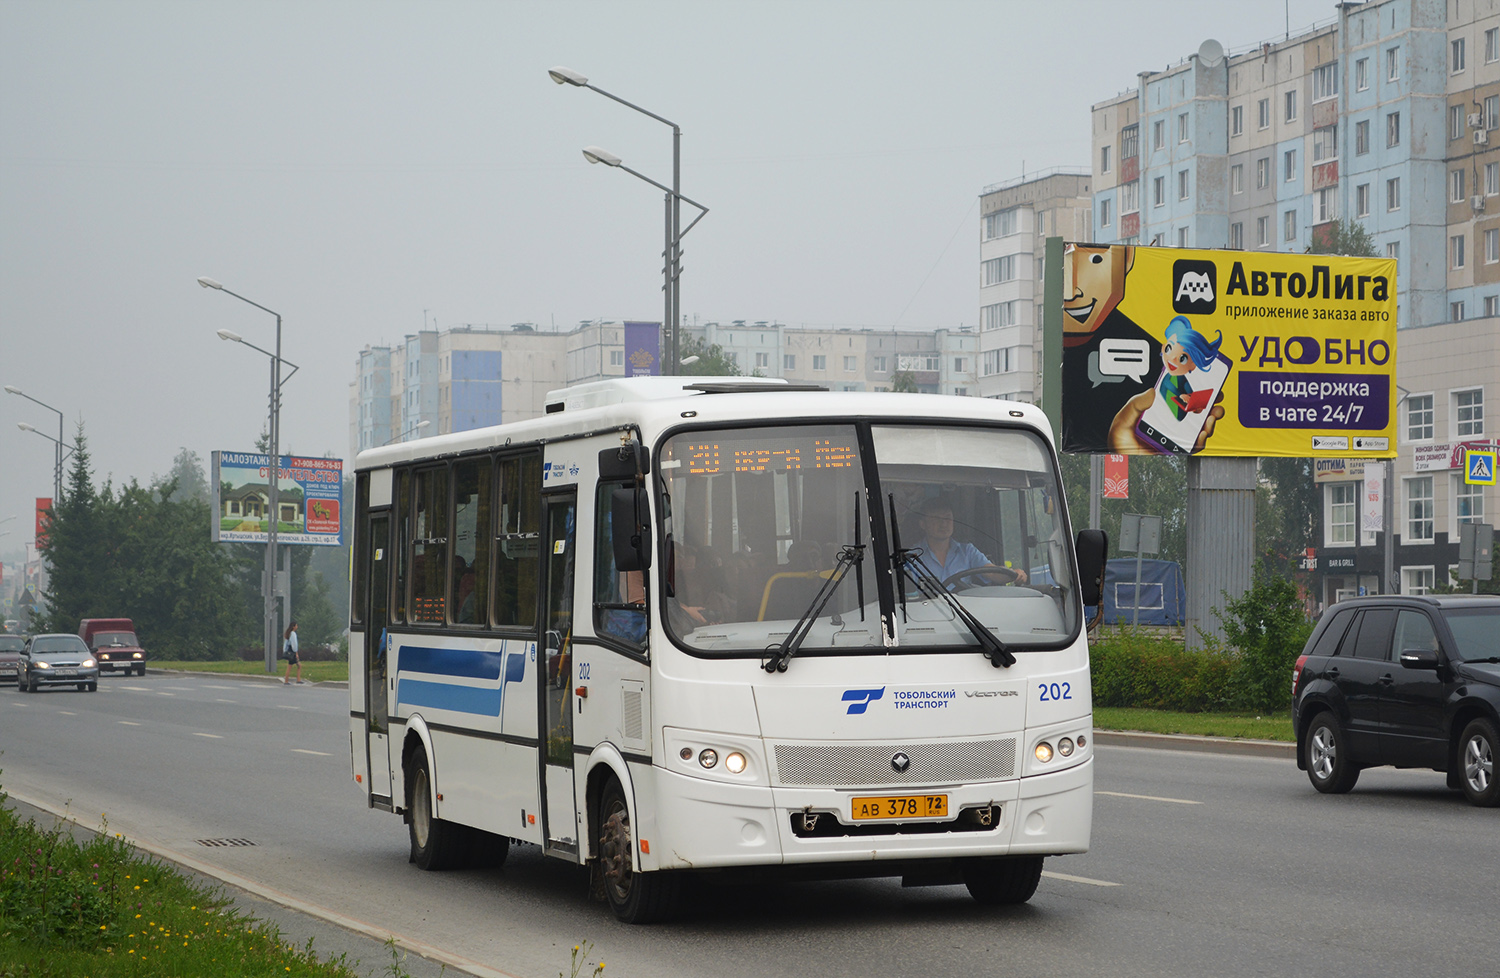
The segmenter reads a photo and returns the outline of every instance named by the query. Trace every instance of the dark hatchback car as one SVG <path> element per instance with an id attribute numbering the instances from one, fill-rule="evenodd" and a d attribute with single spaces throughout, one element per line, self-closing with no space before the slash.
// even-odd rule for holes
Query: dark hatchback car
<path id="1" fill-rule="evenodd" d="M 26 644 L 26 636 L 0 634 L 0 683 L 7 682 L 16 682 L 19 671 L 22 651 Z"/>
<path id="2" fill-rule="evenodd" d="M 32 636 L 23 654 L 18 686 L 21 691 L 38 692 L 43 685 L 75 685 L 79 691 L 97 691 L 99 670 L 97 663 L 82 639 L 74 635 L 64 634 L 45 634 Z"/>
<path id="3" fill-rule="evenodd" d="M 1293 679 L 1293 720 L 1299 746 L 1298 763 L 1321 793 L 1349 792 L 1364 767 L 1387 765 L 1445 771 L 1449 788 L 1461 788 L 1472 803 L 1483 806 L 1500 805 L 1495 763 L 1500 751 L 1500 596 L 1379 596 L 1342 601 L 1324 614 L 1297 661 Z"/>

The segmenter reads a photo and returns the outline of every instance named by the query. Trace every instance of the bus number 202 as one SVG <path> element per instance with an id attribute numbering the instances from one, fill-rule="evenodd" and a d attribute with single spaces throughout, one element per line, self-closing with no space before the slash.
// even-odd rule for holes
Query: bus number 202
<path id="1" fill-rule="evenodd" d="M 1041 702 L 1064 700 L 1071 700 L 1071 684 L 1067 682 L 1059 683 L 1039 683 L 1040 698 Z"/>

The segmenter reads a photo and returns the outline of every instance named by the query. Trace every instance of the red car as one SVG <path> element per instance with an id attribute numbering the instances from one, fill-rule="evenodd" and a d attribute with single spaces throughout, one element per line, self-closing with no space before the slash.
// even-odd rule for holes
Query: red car
<path id="1" fill-rule="evenodd" d="M 137 638 L 132 620 L 127 618 L 82 619 L 78 635 L 86 644 L 97 660 L 100 673 L 122 670 L 128 675 L 144 676 L 146 669 L 146 653 Z"/>
<path id="2" fill-rule="evenodd" d="M 11 635 L 0 635 L 0 682 L 16 683 L 19 672 L 21 650 L 25 648 L 26 640 L 25 636 Z"/>

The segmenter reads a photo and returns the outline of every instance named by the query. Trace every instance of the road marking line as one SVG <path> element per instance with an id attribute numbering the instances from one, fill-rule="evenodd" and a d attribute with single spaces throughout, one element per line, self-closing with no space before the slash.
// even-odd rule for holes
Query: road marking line
<path id="1" fill-rule="evenodd" d="M 58 713 L 62 715 L 73 716 L 77 715 L 75 712 L 63 710 L 59 710 Z"/>
<path id="2" fill-rule="evenodd" d="M 175 693 L 162 691 L 157 691 L 159 695 L 164 696 L 171 697 L 175 696 Z"/>
<path id="3" fill-rule="evenodd" d="M 220 698 L 216 698 L 215 702 L 231 704 L 235 704 L 237 701 L 226 699 Z"/>
<path id="4" fill-rule="evenodd" d="M 318 756 L 334 756 L 331 754 L 312 750 L 293 748 L 292 751 L 295 752 Z"/>
<path id="5" fill-rule="evenodd" d="M 221 735 L 201 732 L 194 732 L 193 735 L 196 736 L 215 739 L 223 739 Z"/>
<path id="6" fill-rule="evenodd" d="M 286 709 L 291 710 L 300 710 L 300 707 L 290 705 L 282 704 L 277 704 L 278 708 Z"/>
<path id="7" fill-rule="evenodd" d="M 200 688 L 219 690 L 228 690 L 235 689 L 235 687 L 216 685 L 206 685 Z"/>
<path id="8" fill-rule="evenodd" d="M 1111 887 L 1123 885 L 1119 883 L 1104 881 L 1083 877 L 1049 871 L 1043 871 L 1041 876 L 1065 881 L 1097 886 L 1104 887 Z"/>
<path id="9" fill-rule="evenodd" d="M 131 721 L 120 720 L 119 723 L 125 725 L 139 726 L 143 724 Z"/>
<path id="10" fill-rule="evenodd" d="M 145 687 L 127 686 L 117 688 L 121 689 L 133 691 L 150 691 L 150 689 Z"/>
<path id="11" fill-rule="evenodd" d="M 1119 797 L 1189 805 L 1200 805 L 1204 803 L 1200 801 L 1119 792 L 1096 790 L 1094 794 Z"/>

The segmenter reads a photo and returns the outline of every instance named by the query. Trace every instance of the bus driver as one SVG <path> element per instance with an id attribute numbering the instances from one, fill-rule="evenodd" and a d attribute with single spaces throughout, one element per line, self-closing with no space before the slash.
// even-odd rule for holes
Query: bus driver
<path id="1" fill-rule="evenodd" d="M 925 537 L 916 545 L 921 552 L 919 559 L 923 566 L 946 585 L 959 583 L 950 579 L 969 571 L 971 579 L 994 584 L 1005 584 L 1028 581 L 1026 572 L 1018 568 L 1002 567 L 993 564 L 988 557 L 971 544 L 953 540 L 954 512 L 951 497 L 938 496 L 921 504 L 919 522 Z"/>

